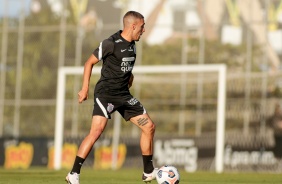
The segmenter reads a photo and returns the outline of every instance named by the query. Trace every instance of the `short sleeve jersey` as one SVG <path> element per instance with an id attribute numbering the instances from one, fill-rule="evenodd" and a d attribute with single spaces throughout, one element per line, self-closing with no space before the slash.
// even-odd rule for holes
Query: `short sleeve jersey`
<path id="1" fill-rule="evenodd" d="M 116 96 L 129 94 L 128 84 L 131 74 L 135 62 L 136 56 L 136 52 L 135 41 L 129 42 L 121 36 L 122 31 L 118 31 L 107 39 L 103 40 L 100 44 L 98 48 L 93 51 L 94 56 L 103 62 L 101 72 L 101 76 L 95 87 L 95 92 L 94 90 L 95 95 L 100 96 Z"/>

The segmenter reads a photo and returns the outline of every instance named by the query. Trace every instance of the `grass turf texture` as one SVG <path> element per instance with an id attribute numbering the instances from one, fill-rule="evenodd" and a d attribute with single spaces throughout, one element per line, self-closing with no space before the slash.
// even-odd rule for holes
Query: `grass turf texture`
<path id="1" fill-rule="evenodd" d="M 180 183 L 183 184 L 282 184 L 282 173 L 277 174 L 259 173 L 229 173 L 217 174 L 209 172 L 205 172 L 187 173 L 181 169 L 180 171 L 181 178 Z M 64 179 L 68 171 L 64 170 L 58 171 L 49 170 L 40 168 L 34 168 L 27 170 L 6 170 L 2 168 L 0 170 L 0 184 L 53 184 L 66 183 Z M 109 170 L 102 170 L 82 169 L 80 184 L 132 184 L 145 183 L 141 181 L 141 169 L 123 169 L 115 171 Z M 154 180 L 151 184 L 158 184 Z"/>

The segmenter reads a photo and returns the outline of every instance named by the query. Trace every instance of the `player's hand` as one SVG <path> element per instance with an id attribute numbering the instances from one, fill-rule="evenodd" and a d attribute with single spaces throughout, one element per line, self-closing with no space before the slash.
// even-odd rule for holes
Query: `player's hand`
<path id="1" fill-rule="evenodd" d="M 79 103 L 81 103 L 86 100 L 88 99 L 88 90 L 81 89 L 83 90 L 79 91 L 78 95 L 78 99 Z"/>

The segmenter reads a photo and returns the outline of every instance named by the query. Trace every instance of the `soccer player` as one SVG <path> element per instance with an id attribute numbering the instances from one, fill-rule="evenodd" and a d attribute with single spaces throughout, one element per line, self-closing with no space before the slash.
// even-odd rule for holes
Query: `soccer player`
<path id="1" fill-rule="evenodd" d="M 123 29 L 115 33 L 107 39 L 103 40 L 86 62 L 84 66 L 84 70 L 82 88 L 78 94 L 78 101 L 81 103 L 88 98 L 89 82 L 93 66 L 101 60 L 103 63 L 101 71 L 101 76 L 95 87 L 94 94 L 94 105 L 91 128 L 89 133 L 82 142 L 78 150 L 72 169 L 66 177 L 66 181 L 70 184 L 79 184 L 79 178 L 82 165 L 92 148 L 94 144 L 98 139 L 104 130 L 111 115 L 114 111 L 118 111 L 126 121 L 130 121 L 141 129 L 140 145 L 142 154 L 144 170 L 142 177 L 143 182 L 149 182 L 156 178 L 156 173 L 157 169 L 155 169 L 152 162 L 153 154 L 153 141 L 155 130 L 155 125 L 140 102 L 132 96 L 129 90 L 132 84 L 134 76 L 133 77 L 132 71 L 136 57 L 136 52 L 135 41 L 139 41 L 140 37 L 145 31 L 145 24 L 143 15 L 135 11 L 128 11 L 123 18 Z"/>

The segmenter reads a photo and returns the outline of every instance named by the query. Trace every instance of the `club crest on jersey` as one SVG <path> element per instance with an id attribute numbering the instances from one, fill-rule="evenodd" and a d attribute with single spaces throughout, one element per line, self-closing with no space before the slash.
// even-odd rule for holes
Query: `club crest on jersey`
<path id="1" fill-rule="evenodd" d="M 132 45 L 128 50 L 129 51 L 133 51 Z"/>
<path id="2" fill-rule="evenodd" d="M 114 105 L 110 103 L 108 103 L 107 110 L 110 114 L 112 112 L 114 108 Z"/>

